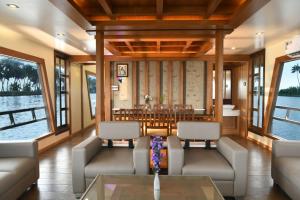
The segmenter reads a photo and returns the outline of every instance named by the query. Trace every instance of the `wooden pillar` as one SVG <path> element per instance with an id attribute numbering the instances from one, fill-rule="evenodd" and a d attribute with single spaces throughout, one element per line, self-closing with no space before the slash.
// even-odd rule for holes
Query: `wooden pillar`
<path id="1" fill-rule="evenodd" d="M 161 87 L 161 63 L 162 62 L 158 61 L 156 63 L 156 74 L 155 72 L 156 76 L 156 104 L 160 104 Z"/>
<path id="2" fill-rule="evenodd" d="M 222 30 L 217 30 L 216 32 L 215 45 L 215 115 L 216 121 L 221 122 L 222 124 L 223 120 L 223 57 L 224 43 L 223 45 L 224 39 L 224 35 Z"/>
<path id="3" fill-rule="evenodd" d="M 206 114 L 212 114 L 212 110 L 213 102 L 212 98 L 213 90 L 212 83 L 213 85 L 213 62 L 209 61 L 207 62 L 206 79 Z"/>
<path id="4" fill-rule="evenodd" d="M 178 94 L 179 104 L 184 104 L 184 98 L 185 94 L 184 90 L 185 84 L 185 68 L 184 61 L 182 61 L 180 62 L 179 75 L 179 90 Z"/>
<path id="5" fill-rule="evenodd" d="M 137 80 L 137 61 L 133 61 L 132 64 L 132 107 L 135 108 L 133 107 L 137 104 L 138 90 L 137 83 L 138 85 Z"/>
<path id="6" fill-rule="evenodd" d="M 147 61 L 145 61 L 144 76 L 144 96 L 147 95 L 149 95 L 149 62 Z"/>
<path id="7" fill-rule="evenodd" d="M 103 31 L 97 31 L 95 36 L 96 40 L 96 134 L 99 135 L 99 123 L 104 120 L 104 36 Z"/>
<path id="8" fill-rule="evenodd" d="M 105 121 L 111 121 L 111 88 L 111 63 L 110 61 L 106 61 L 105 64 L 105 69 L 104 71 L 105 75 L 104 79 L 105 83 L 104 88 L 105 86 L 105 96 L 104 94 L 105 100 Z"/>
<path id="9" fill-rule="evenodd" d="M 167 70 L 168 74 L 167 72 L 168 80 L 168 104 L 171 105 L 172 105 L 173 95 L 173 82 L 172 78 L 173 80 L 172 72 L 173 68 L 172 64 L 173 65 L 172 61 L 169 61 L 168 64 L 168 72 Z"/>

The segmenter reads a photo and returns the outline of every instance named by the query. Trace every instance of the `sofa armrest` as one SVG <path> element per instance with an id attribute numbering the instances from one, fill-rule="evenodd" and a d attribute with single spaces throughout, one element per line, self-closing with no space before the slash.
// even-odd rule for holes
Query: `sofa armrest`
<path id="1" fill-rule="evenodd" d="M 247 184 L 248 172 L 248 150 L 243 147 L 227 137 L 223 137 L 218 140 L 217 145 L 217 149 L 226 159 L 231 165 L 234 170 L 235 177 L 234 178 L 234 196 L 238 197 L 240 196 L 244 196 L 246 193 Z"/>
<path id="2" fill-rule="evenodd" d="M 36 158 L 37 160 L 38 154 L 38 144 L 36 140 L 32 141 L 28 141 L 16 142 L 0 142 L 0 157 L 29 157 Z"/>
<path id="3" fill-rule="evenodd" d="M 149 157 L 150 141 L 150 137 L 146 136 L 145 137 L 141 137 L 138 139 L 137 140 L 135 147 L 133 150 L 133 159 L 135 170 L 135 174 L 141 175 L 145 175 L 149 174 Z"/>
<path id="4" fill-rule="evenodd" d="M 293 157 L 300 157 L 300 141 L 285 141 L 273 140 L 272 145 L 272 156 L 275 157 L 280 157 L 284 156 Z"/>
<path id="5" fill-rule="evenodd" d="M 85 177 L 85 167 L 88 162 L 100 151 L 102 144 L 102 142 L 100 138 L 96 136 L 92 136 L 90 137 L 79 144 L 72 149 L 72 176 L 73 190 L 75 194 L 80 194 L 84 192 L 86 188 Z"/>
<path id="6" fill-rule="evenodd" d="M 168 156 L 168 174 L 171 175 L 181 175 L 182 173 L 182 168 L 184 164 L 184 150 L 181 144 L 180 139 L 176 136 L 170 136 L 167 138 Z"/>

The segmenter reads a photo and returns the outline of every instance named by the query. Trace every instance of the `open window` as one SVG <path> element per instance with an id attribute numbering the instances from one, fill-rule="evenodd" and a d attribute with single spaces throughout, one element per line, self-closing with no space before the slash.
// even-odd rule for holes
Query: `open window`
<path id="1" fill-rule="evenodd" d="M 274 89 L 274 94 L 270 94 L 268 108 L 270 109 L 269 114 L 269 120 L 268 131 L 272 136 L 286 139 L 291 140 L 300 140 L 300 58 L 297 59 L 286 56 L 277 60 L 274 69 L 272 82 L 271 89 Z"/>
<path id="2" fill-rule="evenodd" d="M 96 74 L 88 71 L 86 71 L 86 76 L 87 88 L 89 100 L 90 110 L 91 117 L 92 119 L 95 118 L 96 106 Z"/>
<path id="3" fill-rule="evenodd" d="M 54 131 L 53 128 L 53 118 L 51 106 L 50 97 L 46 75 L 44 60 L 29 55 L 3 48 L 0 48 L 0 127 L 0 140 L 30 140 L 42 137 Z"/>
<path id="4" fill-rule="evenodd" d="M 250 78 L 251 82 L 250 89 L 251 98 L 250 99 L 251 104 L 250 111 L 250 117 L 249 130 L 255 133 L 262 134 L 263 134 L 264 128 L 264 105 L 265 83 L 265 50 L 263 50 L 258 52 L 251 55 L 252 67 L 251 65 Z"/>

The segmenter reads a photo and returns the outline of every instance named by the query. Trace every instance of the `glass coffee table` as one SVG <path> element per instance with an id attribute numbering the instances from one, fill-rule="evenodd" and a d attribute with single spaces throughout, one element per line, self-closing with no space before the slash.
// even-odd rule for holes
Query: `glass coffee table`
<path id="1" fill-rule="evenodd" d="M 173 199 L 188 200 L 224 200 L 224 199 L 209 176 L 159 176 L 160 182 L 160 191 L 154 194 L 153 187 L 154 176 L 150 175 L 145 176 L 133 175 L 98 175 L 91 184 L 87 190 L 83 195 L 81 199 L 84 200 L 151 200 L 155 199 L 166 200 L 175 200 Z"/>

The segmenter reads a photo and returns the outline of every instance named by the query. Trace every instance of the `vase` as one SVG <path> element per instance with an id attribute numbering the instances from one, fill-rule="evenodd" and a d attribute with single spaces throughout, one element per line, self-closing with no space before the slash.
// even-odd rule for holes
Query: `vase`
<path id="1" fill-rule="evenodd" d="M 154 180 L 154 191 L 159 191 L 160 189 L 160 182 L 158 173 L 155 173 Z"/>

